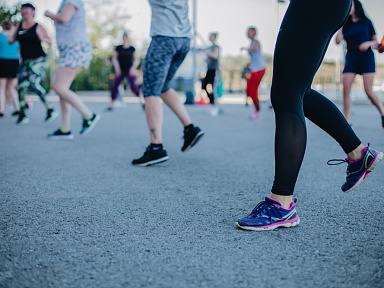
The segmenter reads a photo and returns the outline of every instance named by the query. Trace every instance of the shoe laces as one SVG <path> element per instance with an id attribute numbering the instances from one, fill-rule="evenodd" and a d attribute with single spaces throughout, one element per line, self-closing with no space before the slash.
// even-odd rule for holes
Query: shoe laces
<path id="1" fill-rule="evenodd" d="M 335 165 L 339 165 L 345 163 L 349 163 L 351 162 L 347 159 L 349 158 L 344 158 L 346 159 L 331 159 L 327 161 L 327 165 L 333 166 Z"/>
<path id="2" fill-rule="evenodd" d="M 262 201 L 254 208 L 249 216 L 255 218 L 259 216 L 266 215 L 268 215 L 269 218 L 271 218 L 270 211 L 271 209 L 276 208 L 276 207 L 274 203 L 267 201 Z M 276 210 L 278 209 L 274 209 Z"/>
<path id="3" fill-rule="evenodd" d="M 333 166 L 335 165 L 339 165 L 344 163 L 348 163 L 349 166 L 352 162 L 357 162 L 355 161 L 350 161 L 348 157 L 344 159 L 332 159 L 327 161 L 327 165 Z M 369 149 L 370 145 L 370 143 L 368 143 L 366 149 L 367 147 L 367 151 Z M 365 154 L 363 154 L 361 158 L 361 159 L 364 158 Z M 357 161 L 359 161 L 358 159 Z"/>

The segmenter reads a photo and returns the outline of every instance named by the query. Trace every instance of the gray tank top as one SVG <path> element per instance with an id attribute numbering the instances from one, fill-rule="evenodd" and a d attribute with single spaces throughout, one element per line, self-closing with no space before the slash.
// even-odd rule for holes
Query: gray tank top
<path id="1" fill-rule="evenodd" d="M 250 60 L 250 66 L 251 72 L 256 72 L 262 70 L 266 68 L 266 64 L 264 58 L 262 54 L 261 44 L 259 44 L 259 49 L 258 49 L 254 51 L 249 50 Z M 254 40 L 251 42 L 250 49 L 253 45 L 255 40 Z"/>

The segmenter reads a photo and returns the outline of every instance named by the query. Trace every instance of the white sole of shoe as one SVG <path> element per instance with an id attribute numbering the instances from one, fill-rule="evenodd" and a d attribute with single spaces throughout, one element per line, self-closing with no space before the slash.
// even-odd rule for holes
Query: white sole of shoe
<path id="1" fill-rule="evenodd" d="M 140 164 L 132 164 L 135 166 L 145 167 L 150 166 L 157 164 L 162 163 L 168 160 L 169 160 L 169 156 L 167 156 L 154 160 L 144 163 Z"/>
<path id="2" fill-rule="evenodd" d="M 294 227 L 300 224 L 300 219 L 299 217 L 296 221 L 292 222 L 284 223 L 280 224 L 272 225 L 265 227 L 260 228 L 260 227 L 242 226 L 236 222 L 235 223 L 236 227 L 237 227 L 244 230 L 253 231 L 266 231 L 273 230 L 277 228 L 287 228 Z"/>
<path id="3" fill-rule="evenodd" d="M 71 135 L 59 136 L 48 136 L 48 139 L 51 140 L 72 140 L 74 139 L 74 135 L 72 133 Z"/>

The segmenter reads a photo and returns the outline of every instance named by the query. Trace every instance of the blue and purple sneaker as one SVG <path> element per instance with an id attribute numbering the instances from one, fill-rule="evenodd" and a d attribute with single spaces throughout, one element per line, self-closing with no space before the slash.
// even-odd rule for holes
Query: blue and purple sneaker
<path id="1" fill-rule="evenodd" d="M 246 230 L 262 231 L 267 230 L 271 230 L 275 229 L 279 227 L 292 227 L 296 226 L 301 222 L 297 214 L 295 206 L 296 206 L 296 200 L 295 198 L 288 209 L 283 208 L 280 203 L 268 197 L 265 197 L 265 201 L 260 202 L 253 210 L 249 215 L 240 219 L 235 222 L 235 225 L 239 228 Z"/>
<path id="2" fill-rule="evenodd" d="M 383 159 L 384 153 L 369 148 L 369 144 L 365 147 L 362 152 L 363 156 L 358 160 L 353 161 L 347 157 L 345 160 L 341 159 L 334 159 L 327 162 L 328 165 L 338 165 L 344 163 L 348 163 L 346 182 L 341 186 L 342 192 L 349 192 L 360 185 L 366 178 L 378 165 Z"/>

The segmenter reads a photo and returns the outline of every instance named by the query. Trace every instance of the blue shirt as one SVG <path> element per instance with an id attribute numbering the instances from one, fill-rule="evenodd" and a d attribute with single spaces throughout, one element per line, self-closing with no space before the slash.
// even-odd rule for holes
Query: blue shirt
<path id="1" fill-rule="evenodd" d="M 18 60 L 19 58 L 19 43 L 17 42 L 11 45 L 7 41 L 11 36 L 6 35 L 2 33 L 0 33 L 0 59 Z"/>
<path id="2" fill-rule="evenodd" d="M 348 22 L 344 25 L 343 30 L 343 35 L 345 40 L 347 44 L 347 50 L 349 51 L 354 50 L 358 50 L 359 45 L 367 41 L 372 41 L 372 37 L 377 34 L 372 23 L 369 19 L 364 19 L 366 20 L 361 20 L 357 22 Z"/>

